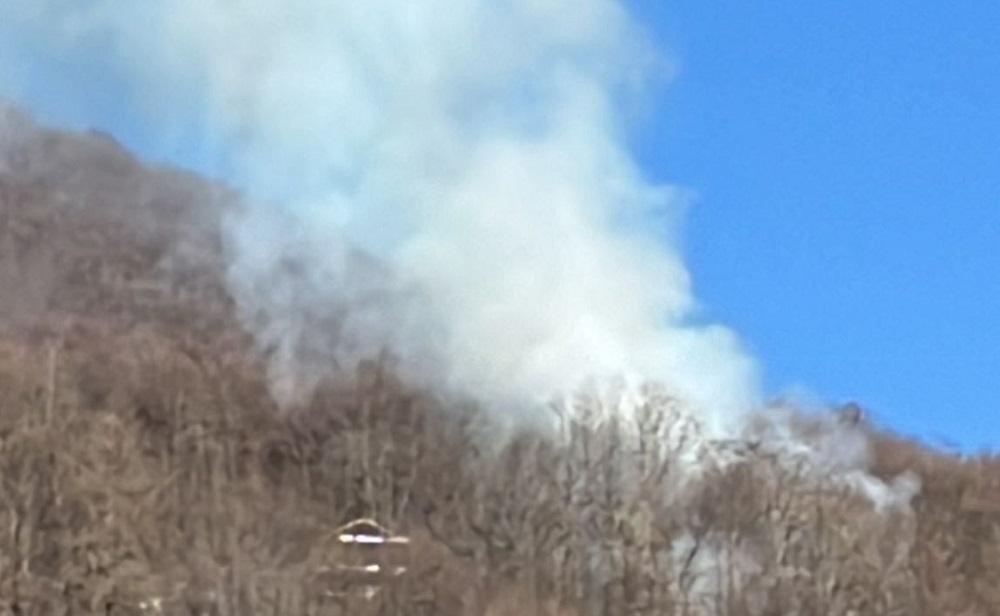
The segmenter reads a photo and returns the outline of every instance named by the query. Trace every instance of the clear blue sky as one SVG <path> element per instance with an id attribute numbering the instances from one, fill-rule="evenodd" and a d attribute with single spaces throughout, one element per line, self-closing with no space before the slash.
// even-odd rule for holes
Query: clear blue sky
<path id="1" fill-rule="evenodd" d="M 939 445 L 1000 448 L 1000 2 L 977 0 L 959 3 L 828 2 L 628 0 L 634 11 L 672 55 L 680 72 L 659 95 L 635 143 L 644 168 L 652 178 L 684 185 L 700 194 L 686 221 L 686 251 L 698 294 L 710 318 L 732 325 L 760 359 L 770 393 L 798 384 L 831 401 L 858 400 L 889 426 Z M 121 105 L 126 87 L 82 57 L 71 67 L 35 58 L 21 66 L 45 78 L 24 80 L 0 74 L 0 80 L 30 85 L 16 94 L 48 120 L 98 124 L 142 151 L 142 120 Z M 215 166 L 206 148 L 148 153 L 204 169 Z M 0 54 L 20 53 L 12 41 L 0 42 Z"/>
<path id="2" fill-rule="evenodd" d="M 860 400 L 884 423 L 939 445 L 949 441 L 964 448 L 1000 447 L 1000 3 L 984 0 L 961 2 L 706 2 L 694 0 L 633 0 L 637 13 L 671 49 L 680 69 L 639 140 L 642 159 L 650 174 L 692 187 L 701 194 L 687 221 L 687 249 L 697 291 L 711 315 L 735 326 L 761 359 L 771 391 L 797 382 L 831 400 Z"/>

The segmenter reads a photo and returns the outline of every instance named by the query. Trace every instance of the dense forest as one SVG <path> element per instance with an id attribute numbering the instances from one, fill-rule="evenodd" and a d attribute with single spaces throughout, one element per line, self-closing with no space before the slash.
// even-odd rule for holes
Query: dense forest
<path id="1" fill-rule="evenodd" d="M 543 426 L 501 426 L 475 402 L 416 387 L 400 377 L 390 351 L 334 370 L 301 405 L 280 407 L 269 393 L 264 354 L 240 325 L 224 282 L 226 254 L 218 229 L 225 210 L 240 207 L 236 191 L 188 173 L 140 163 L 107 135 L 45 129 L 14 108 L 0 108 L 0 614 L 89 614 L 264 615 L 320 614 L 533 615 L 1000 615 L 1000 460 L 944 453 L 873 426 L 857 407 L 818 415 L 785 409 L 779 420 L 765 413 L 743 441 L 706 440 L 695 415 L 655 383 L 626 398 L 624 388 L 582 386 L 574 396 L 549 405 Z M 867 452 L 844 470 L 776 445 L 767 435 L 777 420 L 797 443 L 858 442 Z M 362 546 L 345 543 L 344 525 L 362 518 L 402 541 Z"/>

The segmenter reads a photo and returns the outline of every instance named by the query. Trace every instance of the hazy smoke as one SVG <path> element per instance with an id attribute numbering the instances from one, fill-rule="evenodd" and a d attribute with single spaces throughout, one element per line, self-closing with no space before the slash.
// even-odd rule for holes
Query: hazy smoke
<path id="1" fill-rule="evenodd" d="M 708 428 L 723 429 L 757 401 L 755 368 L 728 329 L 689 324 L 695 307 L 686 270 L 671 240 L 677 229 L 652 227 L 673 219 L 680 204 L 675 189 L 647 184 L 626 150 L 623 100 L 641 87 L 653 56 L 621 4 L 612 0 L 370 0 L 151 0 L 145 3 L 14 0 L 9 23 L 28 30 L 57 54 L 85 47 L 134 86 L 135 99 L 168 133 L 184 122 L 205 126 L 205 147 L 213 147 L 258 202 L 230 220 L 231 284 L 245 320 L 272 355 L 276 391 L 285 398 L 306 390 L 328 360 L 343 363 L 390 345 L 412 376 L 515 407 L 574 387 L 586 376 L 625 375 L 660 380 L 703 412 Z M 366 263 L 352 245 L 377 256 Z"/>

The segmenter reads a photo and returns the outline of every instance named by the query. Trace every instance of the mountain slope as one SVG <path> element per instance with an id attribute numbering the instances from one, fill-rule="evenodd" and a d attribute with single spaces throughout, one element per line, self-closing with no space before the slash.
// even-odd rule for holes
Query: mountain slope
<path id="1" fill-rule="evenodd" d="M 1000 466 L 994 459 L 959 459 L 870 429 L 873 474 L 888 480 L 910 469 L 921 477 L 922 489 L 910 508 L 880 512 L 853 490 L 744 446 L 694 479 L 681 468 L 699 451 L 682 437 L 666 448 L 656 434 L 685 430 L 684 415 L 664 392 L 652 390 L 638 426 L 619 420 L 588 424 L 583 410 L 614 418 L 614 403 L 581 393 L 575 413 L 564 413 L 562 439 L 526 431 L 498 444 L 486 417 L 401 382 L 387 357 L 375 358 L 325 383 L 299 408 L 280 410 L 269 394 L 264 359 L 241 328 L 226 290 L 222 217 L 240 206 L 236 192 L 179 170 L 145 166 L 105 135 L 70 133 L 41 127 L 13 108 L 0 106 L 0 608 L 16 614 L 525 614 L 996 614 L 1000 609 Z M 372 598 L 344 587 L 338 566 L 359 563 L 337 540 L 337 527 L 353 518 L 370 516 L 411 539 L 405 559 L 408 572 Z"/>

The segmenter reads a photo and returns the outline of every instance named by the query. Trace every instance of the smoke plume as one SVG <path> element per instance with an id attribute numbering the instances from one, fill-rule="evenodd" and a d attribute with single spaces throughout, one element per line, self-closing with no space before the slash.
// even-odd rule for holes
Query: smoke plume
<path id="1" fill-rule="evenodd" d="M 326 370 L 390 348 L 410 377 L 453 391 L 474 395 L 499 408 L 530 409 L 536 401 L 573 389 L 585 378 L 612 376 L 658 380 L 699 411 L 709 429 L 725 432 L 758 401 L 755 367 L 729 329 L 691 324 L 698 308 L 671 227 L 683 202 L 680 190 L 647 182 L 628 151 L 626 101 L 640 91 L 659 60 L 622 4 L 614 0 L 372 0 L 150 0 L 146 2 L 13 0 L 7 27 L 26 32 L 53 57 L 85 52 L 130 85 L 132 101 L 169 140 L 182 125 L 203 127 L 204 147 L 214 152 L 253 200 L 226 222 L 230 286 L 245 322 L 271 357 L 275 392 L 286 401 L 304 393 Z"/>

